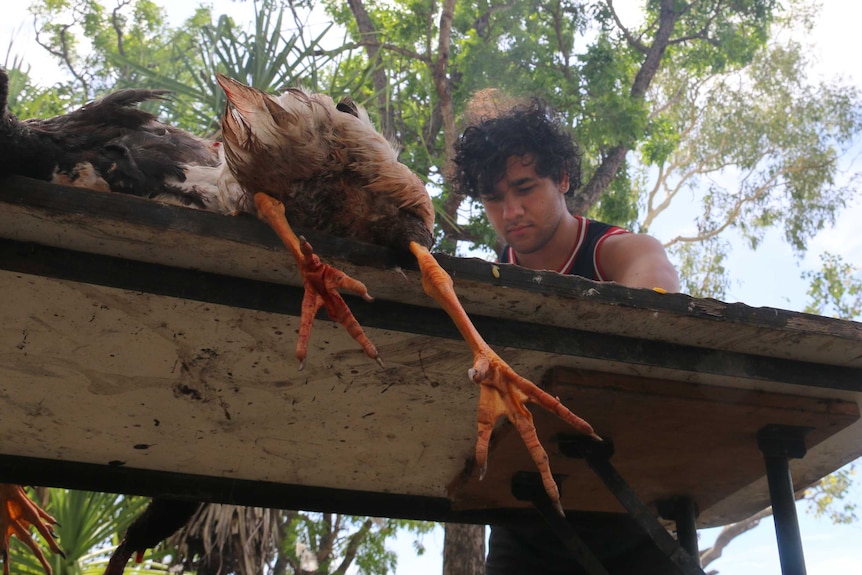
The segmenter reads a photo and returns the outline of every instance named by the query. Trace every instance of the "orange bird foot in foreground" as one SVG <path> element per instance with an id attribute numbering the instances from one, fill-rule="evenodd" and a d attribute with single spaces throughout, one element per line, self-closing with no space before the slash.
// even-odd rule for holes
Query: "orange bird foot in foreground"
<path id="1" fill-rule="evenodd" d="M 480 385 L 478 413 L 478 435 L 476 447 L 476 461 L 483 477 L 487 464 L 489 443 L 494 426 L 498 418 L 505 415 L 518 431 L 540 473 L 546 492 L 559 513 L 563 515 L 559 491 L 551 472 L 548 455 L 538 439 L 532 415 L 526 407 L 527 402 L 536 403 L 569 424 L 576 430 L 597 440 L 602 441 L 587 422 L 570 411 L 560 401 L 518 374 L 495 353 L 476 330 L 456 296 L 451 278 L 440 266 L 427 249 L 412 241 L 409 247 L 417 258 L 422 274 L 422 280 L 425 291 L 445 309 L 474 353 L 473 367 L 467 372 L 470 380 Z"/>
<path id="2" fill-rule="evenodd" d="M 3 561 L 3 575 L 9 575 L 9 560 L 8 555 L 10 539 L 13 534 L 28 546 L 40 562 L 47 574 L 51 575 L 52 570 L 44 554 L 32 537 L 29 529 L 32 525 L 47 543 L 51 550 L 55 553 L 65 556 L 57 544 L 52 529 L 48 526 L 57 524 L 56 520 L 31 501 L 21 486 L 12 484 L 0 484 L 0 528 L 3 534 L 3 540 L 0 546 L 0 555 Z"/>
<path id="3" fill-rule="evenodd" d="M 311 329 L 315 316 L 320 307 L 325 307 L 330 319 L 341 324 L 360 345 L 368 357 L 374 359 L 382 366 L 378 351 L 368 338 L 337 290 L 341 289 L 358 295 L 369 302 L 373 299 L 369 294 L 365 285 L 337 269 L 321 262 L 313 252 L 312 246 L 303 238 L 297 237 L 286 220 L 283 204 L 267 194 L 256 193 L 254 199 L 258 215 L 273 229 L 296 260 L 303 278 L 305 292 L 302 304 L 299 334 L 296 350 L 296 356 L 300 361 L 300 369 L 304 368 Z"/>

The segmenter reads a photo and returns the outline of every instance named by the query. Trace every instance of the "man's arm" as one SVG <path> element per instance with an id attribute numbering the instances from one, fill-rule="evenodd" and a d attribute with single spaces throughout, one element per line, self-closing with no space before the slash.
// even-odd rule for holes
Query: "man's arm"
<path id="1" fill-rule="evenodd" d="M 630 287 L 645 288 L 660 288 L 670 292 L 678 292 L 680 287 L 678 274 L 668 258 L 664 248 L 659 241 L 651 236 L 643 234 L 619 234 L 607 238 L 603 243 L 597 256 L 604 275 L 607 279 Z"/>

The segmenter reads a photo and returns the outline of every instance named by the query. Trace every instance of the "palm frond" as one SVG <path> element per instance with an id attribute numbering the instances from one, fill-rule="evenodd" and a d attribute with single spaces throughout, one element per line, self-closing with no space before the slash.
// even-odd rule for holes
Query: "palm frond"
<path id="1" fill-rule="evenodd" d="M 37 534 L 34 539 L 38 542 L 56 575 L 81 575 L 92 572 L 100 574 L 99 567 L 103 570 L 110 552 L 109 546 L 115 544 L 128 525 L 142 510 L 147 502 L 146 498 L 125 496 L 108 493 L 100 493 L 53 488 L 37 490 L 41 497 L 31 489 L 30 496 L 59 521 L 54 530 L 66 557 L 52 554 Z M 22 575 L 43 575 L 44 571 L 36 558 L 26 546 L 17 539 L 13 539 L 10 553 L 14 573 Z M 92 549 L 101 549 L 93 553 Z"/>
<path id="2" fill-rule="evenodd" d="M 217 572 L 221 574 L 236 573 L 242 575 L 260 575 L 275 557 L 279 547 L 280 535 L 278 510 L 228 505 L 209 504 L 203 506 L 187 524 L 170 539 L 167 545 L 176 549 L 176 556 L 172 559 L 173 565 L 181 565 L 186 569 L 195 570 L 201 565 L 211 566 L 206 572 Z"/>

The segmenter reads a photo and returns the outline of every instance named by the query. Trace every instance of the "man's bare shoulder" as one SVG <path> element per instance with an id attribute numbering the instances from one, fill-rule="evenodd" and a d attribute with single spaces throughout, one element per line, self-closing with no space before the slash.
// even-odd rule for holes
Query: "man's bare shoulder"
<path id="1" fill-rule="evenodd" d="M 679 282 L 677 272 L 671 263 L 663 246 L 659 240 L 647 234 L 626 233 L 610 236 L 604 242 L 597 256 L 607 279 L 632 287 L 654 288 L 658 287 L 668 291 L 679 291 Z"/>
<path id="2" fill-rule="evenodd" d="M 602 245 L 602 257 L 608 256 L 619 257 L 625 259 L 634 259 L 642 256 L 658 254 L 665 256 L 666 252 L 660 241 L 651 235 L 636 233 L 619 233 L 610 236 L 605 239 Z"/>

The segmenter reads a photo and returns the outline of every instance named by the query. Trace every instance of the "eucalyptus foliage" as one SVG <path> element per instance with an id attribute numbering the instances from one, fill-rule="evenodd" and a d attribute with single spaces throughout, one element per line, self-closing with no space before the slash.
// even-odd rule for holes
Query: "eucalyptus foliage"
<path id="1" fill-rule="evenodd" d="M 806 312 L 853 320 L 862 321 L 862 268 L 846 262 L 838 255 L 827 252 L 821 255 L 821 268 L 818 272 L 808 271 L 802 275 L 811 283 L 808 290 L 809 302 L 805 309 Z"/>

